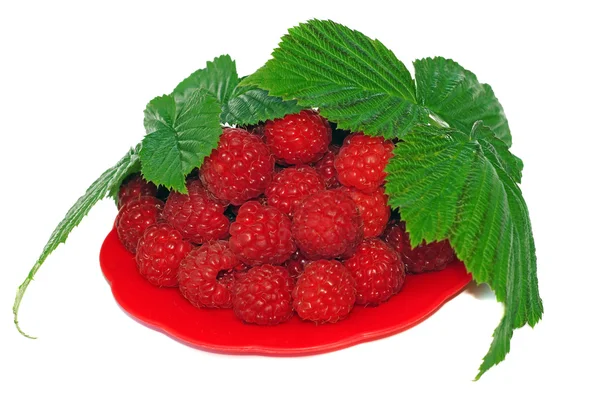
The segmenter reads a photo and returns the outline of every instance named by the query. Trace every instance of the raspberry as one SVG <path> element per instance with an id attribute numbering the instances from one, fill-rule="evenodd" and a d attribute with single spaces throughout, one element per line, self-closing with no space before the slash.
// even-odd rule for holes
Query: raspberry
<path id="1" fill-rule="evenodd" d="M 386 175 L 384 170 L 389 160 L 393 155 L 394 144 L 390 141 L 378 136 L 374 137 L 368 136 L 361 133 L 357 133 L 348 136 L 344 141 L 339 153 L 334 162 L 334 166 L 338 173 L 338 178 L 341 184 L 345 186 L 358 188 L 356 189 L 367 192 L 373 192 L 384 183 Z"/>
<path id="2" fill-rule="evenodd" d="M 340 262 L 333 260 L 318 260 L 308 264 L 304 272 L 299 278 L 292 294 L 294 307 L 300 318 L 318 323 L 334 323 L 346 317 L 354 306 L 356 295 L 355 282 L 350 273 Z"/>
<path id="3" fill-rule="evenodd" d="M 145 180 L 140 173 L 130 174 L 121 184 L 119 191 L 119 198 L 117 207 L 120 209 L 127 204 L 130 200 L 139 198 L 143 196 L 156 196 L 156 185 Z"/>
<path id="4" fill-rule="evenodd" d="M 284 265 L 288 271 L 291 276 L 296 279 L 301 275 L 304 270 L 305 266 L 310 262 L 304 255 L 302 255 L 300 251 L 296 251 L 285 263 Z"/>
<path id="5" fill-rule="evenodd" d="M 388 226 L 383 235 L 384 240 L 401 255 L 403 261 L 406 265 L 408 273 L 414 274 L 432 271 L 438 271 L 443 269 L 457 258 L 448 240 L 437 242 L 425 243 L 425 240 L 415 248 L 411 248 L 409 234 L 405 228 L 405 223 L 394 220 Z"/>
<path id="6" fill-rule="evenodd" d="M 322 191 L 314 194 L 305 199 L 295 211 L 292 224 L 292 233 L 301 252 L 309 259 L 332 258 L 343 256 L 350 256 L 363 238 L 363 227 L 357 206 L 347 194 L 336 190 L 332 191 Z"/>
<path id="7" fill-rule="evenodd" d="M 222 239 L 228 237 L 229 220 L 225 214 L 225 207 L 214 200 L 198 180 L 189 180 L 186 185 L 188 191 L 188 195 L 175 192 L 171 193 L 165 205 L 163 215 L 165 220 L 179 231 L 185 239 L 187 239 L 194 243 L 199 244 L 214 240 Z"/>
<path id="8" fill-rule="evenodd" d="M 335 157 L 339 152 L 340 147 L 335 145 L 330 145 L 329 150 L 325 154 L 321 160 L 314 164 L 314 168 L 321 176 L 325 182 L 326 189 L 336 188 L 341 185 L 338 180 L 337 175 L 337 171 L 335 170 L 334 163 Z"/>
<path id="9" fill-rule="evenodd" d="M 357 206 L 364 226 L 364 237 L 367 238 L 379 236 L 384 232 L 391 214 L 391 210 L 387 203 L 388 196 L 384 194 L 384 188 L 380 188 L 372 193 L 367 193 L 359 191 L 354 188 L 343 187 L 339 189 L 351 197 Z"/>
<path id="10" fill-rule="evenodd" d="M 257 201 L 250 201 L 241 206 L 235 221 L 231 226 L 230 231 L 231 237 L 229 241 L 230 248 L 241 261 L 248 265 L 255 266 L 269 263 L 278 265 L 286 261 L 297 248 L 292 239 L 291 224 L 289 218 L 276 208 L 262 205 Z"/>
<path id="11" fill-rule="evenodd" d="M 194 306 L 200 308 L 231 308 L 233 295 L 232 290 L 234 282 L 234 271 L 241 263 L 228 247 L 227 241 L 216 241 L 193 249 L 181 263 L 178 272 L 179 289 L 183 296 Z"/>
<path id="12" fill-rule="evenodd" d="M 120 209 L 115 222 L 119 239 L 126 249 L 132 253 L 136 252 L 138 242 L 146 229 L 157 222 L 161 217 L 161 213 L 163 209 L 163 202 L 154 197 L 148 196 L 141 196 L 143 197 L 131 198 L 125 202 L 126 204 Z"/>
<path id="13" fill-rule="evenodd" d="M 136 260 L 139 272 L 144 277 L 152 284 L 159 287 L 173 287 L 177 286 L 177 276 L 179 265 L 192 249 L 192 245 L 188 241 L 184 240 L 180 232 L 168 224 L 164 223 L 161 223 L 148 227 L 139 241 L 137 247 Z"/>
<path id="14" fill-rule="evenodd" d="M 349 270 L 356 283 L 357 294 L 356 299 L 356 304 L 377 305 L 389 299 L 391 296 L 400 291 L 405 279 L 405 269 L 399 254 L 387 244 L 378 238 L 363 241 L 359 246 L 355 254 L 343 263 L 345 267 Z"/>
<path id="15" fill-rule="evenodd" d="M 304 110 L 297 114 L 290 114 L 282 118 L 266 122 L 264 129 L 264 133 L 267 145 L 275 156 L 278 163 L 286 165 L 295 165 L 309 163 L 317 161 L 325 154 L 332 138 L 332 132 L 329 123 L 316 112 L 309 110 Z"/>
<path id="16" fill-rule="evenodd" d="M 323 180 L 319 174 L 312 168 L 307 166 L 300 166 L 284 169 L 275 175 L 271 183 L 265 192 L 268 204 L 276 208 L 291 217 L 298 204 L 306 197 L 316 192 L 325 190 L 325 185 Z"/>
<path id="17" fill-rule="evenodd" d="M 251 269 L 237 280 L 234 287 L 233 309 L 236 316 L 246 322 L 261 325 L 275 325 L 286 321 L 291 318 L 293 313 L 291 293 L 295 283 L 285 268 L 266 264 Z"/>
<path id="18" fill-rule="evenodd" d="M 204 160 L 200 173 L 200 178 L 210 192 L 221 201 L 235 205 L 240 205 L 250 199 L 255 198 L 262 194 L 271 181 L 274 168 L 274 159 L 268 148 L 259 137 L 241 129 L 225 128 L 219 142 L 217 149 L 213 150 L 212 154 Z"/>

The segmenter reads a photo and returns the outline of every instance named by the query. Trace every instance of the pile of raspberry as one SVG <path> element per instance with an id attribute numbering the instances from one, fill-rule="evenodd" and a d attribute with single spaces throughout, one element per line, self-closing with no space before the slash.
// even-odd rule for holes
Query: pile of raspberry
<path id="1" fill-rule="evenodd" d="M 231 308 L 241 321 L 262 325 L 274 325 L 289 320 L 295 312 L 301 319 L 319 323 L 336 322 L 347 317 L 355 306 L 378 306 L 401 291 L 407 274 L 440 270 L 455 259 L 455 253 L 447 241 L 428 243 L 412 249 L 403 221 L 393 215 L 384 192 L 385 168 L 393 153 L 394 143 L 383 138 L 337 130 L 314 110 L 304 111 L 248 128 L 224 128 L 218 146 L 199 168 L 187 176 L 187 194 L 162 191 L 136 173 L 124 181 L 119 192 L 116 226 L 119 238 L 126 249 L 134 254 L 139 272 L 149 283 L 162 288 L 178 288 L 183 297 L 197 308 Z"/>

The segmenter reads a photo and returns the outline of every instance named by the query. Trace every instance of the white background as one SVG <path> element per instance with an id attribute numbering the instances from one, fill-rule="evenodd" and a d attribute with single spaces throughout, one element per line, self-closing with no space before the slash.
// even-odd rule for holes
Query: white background
<path id="1" fill-rule="evenodd" d="M 97 2 L 3 2 L 0 11 L 0 171 L 1 175 L 0 264 L 0 397 L 219 396 L 277 397 L 316 396 L 522 396 L 535 392 L 589 396 L 597 393 L 598 318 L 598 176 L 599 112 L 598 14 L 589 3 L 569 1 L 562 4 L 490 3 L 381 2 L 371 1 L 338 5 L 323 2 L 192 2 Z M 474 384 L 472 380 L 503 309 L 484 288 L 463 293 L 424 323 L 400 335 L 321 356 L 285 359 L 216 355 L 189 348 L 132 320 L 116 304 L 97 264 L 99 248 L 117 212 L 110 200 L 98 204 L 71 237 L 43 266 L 25 298 L 20 316 L 23 329 L 40 338 L 35 341 L 22 338 L 13 327 L 11 310 L 14 293 L 36 259 L 55 225 L 91 182 L 143 137 L 142 112 L 150 98 L 168 92 L 182 79 L 217 55 L 228 53 L 237 60 L 240 76 L 251 73 L 265 62 L 287 28 L 310 18 L 330 18 L 381 40 L 408 65 L 415 58 L 438 55 L 453 58 L 491 84 L 505 108 L 513 134 L 513 152 L 525 161 L 522 188 L 530 210 L 537 245 L 540 291 L 547 312 L 539 326 L 516 331 L 508 359 Z"/>

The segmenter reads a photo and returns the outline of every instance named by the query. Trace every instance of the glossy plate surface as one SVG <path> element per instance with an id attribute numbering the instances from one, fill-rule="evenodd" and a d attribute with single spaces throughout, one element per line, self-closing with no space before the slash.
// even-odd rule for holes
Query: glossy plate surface
<path id="1" fill-rule="evenodd" d="M 253 354 L 287 356 L 317 354 L 345 348 L 356 344 L 389 336 L 410 328 L 429 317 L 446 302 L 462 291 L 472 279 L 459 261 L 440 272 L 408 276 L 402 291 L 383 305 L 372 308 L 356 307 L 347 319 L 336 324 L 318 325 L 302 321 L 296 316 L 286 323 L 271 327 L 244 324 L 236 318 L 232 310 L 208 310 L 196 309 L 180 295 L 177 289 L 157 288 L 145 281 L 137 271 L 134 256 L 125 250 L 113 229 L 104 241 L 100 254 L 100 264 L 107 281 L 111 284 L 112 292 L 119 305 L 135 319 L 188 345 L 209 351 L 234 354 Z"/>

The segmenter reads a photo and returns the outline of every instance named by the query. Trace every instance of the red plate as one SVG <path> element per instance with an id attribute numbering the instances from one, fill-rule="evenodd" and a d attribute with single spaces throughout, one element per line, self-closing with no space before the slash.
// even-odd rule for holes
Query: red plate
<path id="1" fill-rule="evenodd" d="M 446 302 L 462 291 L 472 279 L 461 262 L 457 262 L 440 272 L 408 276 L 401 292 L 381 306 L 372 308 L 356 307 L 347 319 L 336 324 L 318 325 L 302 321 L 296 316 L 284 324 L 269 327 L 244 324 L 236 318 L 231 310 L 212 310 L 195 308 L 180 295 L 178 289 L 166 288 L 157 288 L 145 281 L 137 271 L 134 256 L 125 250 L 113 229 L 106 238 L 100 252 L 100 262 L 103 273 L 111 286 L 114 297 L 121 307 L 135 319 L 191 346 L 215 352 L 234 354 L 255 354 L 285 356 L 307 355 L 328 352 L 399 333 L 421 322 L 430 316 Z"/>

